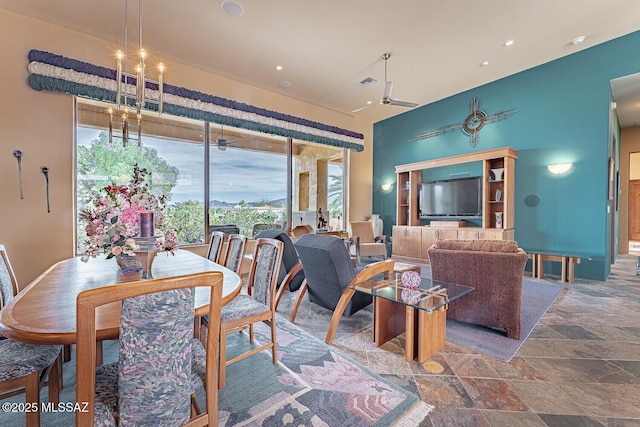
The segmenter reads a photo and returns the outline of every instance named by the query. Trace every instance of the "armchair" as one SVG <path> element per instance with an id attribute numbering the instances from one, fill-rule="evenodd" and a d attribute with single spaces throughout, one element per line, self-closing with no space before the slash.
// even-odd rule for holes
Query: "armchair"
<path id="1" fill-rule="evenodd" d="M 504 329 L 508 338 L 520 339 L 522 282 L 528 256 L 514 241 L 464 240 L 441 240 L 427 249 L 431 267 L 432 279 L 475 287 L 474 291 L 449 306 L 446 317 L 463 322 Z"/>
<path id="2" fill-rule="evenodd" d="M 355 269 L 342 239 L 335 236 L 308 234 L 302 236 L 296 241 L 295 246 L 303 265 L 306 279 L 303 283 L 290 316 L 290 321 L 294 322 L 297 311 L 304 295 L 308 292 L 310 301 L 330 310 L 335 310 L 344 290 L 361 269 Z M 349 316 L 372 303 L 371 295 L 357 292 L 345 307 L 344 315 Z"/>
<path id="3" fill-rule="evenodd" d="M 351 229 L 351 234 L 352 248 L 355 248 L 355 256 L 359 265 L 363 257 L 380 257 L 385 260 L 387 256 L 386 235 L 374 236 L 372 223 L 369 221 L 350 221 Z"/>

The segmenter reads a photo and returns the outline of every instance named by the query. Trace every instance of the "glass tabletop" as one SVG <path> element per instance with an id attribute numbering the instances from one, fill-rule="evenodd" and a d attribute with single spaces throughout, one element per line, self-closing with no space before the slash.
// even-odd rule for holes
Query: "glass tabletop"
<path id="1" fill-rule="evenodd" d="M 370 279 L 352 286 L 350 288 L 392 301 L 396 302 L 429 312 L 432 312 L 476 289 L 473 287 L 439 281 L 430 279 L 422 278 L 420 287 L 416 289 L 412 289 L 404 287 L 401 280 L 401 274 L 394 274 L 393 278 L 385 279 Z"/>

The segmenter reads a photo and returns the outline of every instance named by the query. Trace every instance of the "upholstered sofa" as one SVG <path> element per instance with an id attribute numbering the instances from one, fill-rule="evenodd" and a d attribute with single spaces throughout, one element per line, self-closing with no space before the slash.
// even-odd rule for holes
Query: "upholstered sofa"
<path id="1" fill-rule="evenodd" d="M 453 302 L 448 308 L 447 317 L 456 320 L 505 330 L 508 338 L 520 339 L 522 282 L 524 273 L 524 269 L 528 256 L 514 241 L 468 240 L 441 240 L 427 249 L 431 267 L 432 279 L 475 287 L 474 291 Z"/>

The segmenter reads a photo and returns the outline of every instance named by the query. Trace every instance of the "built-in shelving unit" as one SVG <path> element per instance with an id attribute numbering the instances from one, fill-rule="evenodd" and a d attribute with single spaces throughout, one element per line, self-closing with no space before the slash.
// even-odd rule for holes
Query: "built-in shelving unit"
<path id="1" fill-rule="evenodd" d="M 397 201 L 396 224 L 393 228 L 393 257 L 402 260 L 418 262 L 427 262 L 426 249 L 436 241 L 444 238 L 506 240 L 514 240 L 514 218 L 515 162 L 517 158 L 517 151 L 509 147 L 502 148 L 396 166 L 397 182 Z M 460 228 L 421 226 L 418 210 L 418 196 L 423 170 L 438 167 L 472 162 L 483 161 L 483 192 L 482 227 L 460 227 Z M 497 228 L 496 213 L 502 213 L 502 226 Z M 501 178 L 495 169 L 503 169 Z"/>

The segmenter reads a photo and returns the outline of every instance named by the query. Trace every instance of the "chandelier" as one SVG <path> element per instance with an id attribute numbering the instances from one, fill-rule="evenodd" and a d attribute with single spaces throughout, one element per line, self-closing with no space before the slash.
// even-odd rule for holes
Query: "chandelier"
<path id="1" fill-rule="evenodd" d="M 139 51 L 136 59 L 137 63 L 134 68 L 135 73 L 127 73 L 128 25 L 128 0 L 125 0 L 125 12 L 124 21 L 125 31 L 124 50 L 118 50 L 116 54 L 116 111 L 112 108 L 108 108 L 109 122 L 109 143 L 112 144 L 114 138 L 121 138 L 123 147 L 127 146 L 130 140 L 136 141 L 140 148 L 142 141 L 142 109 L 149 103 L 156 104 L 158 113 L 161 117 L 163 110 L 163 79 L 164 67 L 163 63 L 158 63 L 158 81 L 147 80 L 145 72 L 145 61 L 147 54 L 143 47 L 142 30 L 142 0 L 138 0 Z M 157 85 L 158 91 L 147 91 L 147 82 Z M 135 120 L 131 119 L 133 112 L 129 109 L 135 106 Z M 114 131 L 114 128 L 119 128 L 119 131 Z"/>

